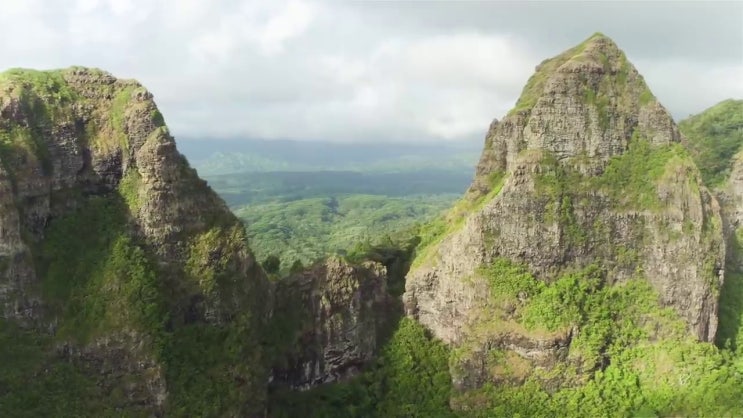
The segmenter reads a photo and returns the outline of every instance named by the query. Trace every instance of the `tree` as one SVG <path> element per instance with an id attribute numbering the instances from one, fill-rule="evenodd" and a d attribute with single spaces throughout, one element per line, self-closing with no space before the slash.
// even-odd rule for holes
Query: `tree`
<path id="1" fill-rule="evenodd" d="M 275 255 L 270 255 L 263 261 L 262 266 L 265 272 L 269 274 L 277 274 L 280 269 L 281 262 L 279 257 Z"/>
<path id="2" fill-rule="evenodd" d="M 304 270 L 304 266 L 300 259 L 296 259 L 290 268 L 290 273 L 294 274 L 295 273 L 300 272 Z"/>

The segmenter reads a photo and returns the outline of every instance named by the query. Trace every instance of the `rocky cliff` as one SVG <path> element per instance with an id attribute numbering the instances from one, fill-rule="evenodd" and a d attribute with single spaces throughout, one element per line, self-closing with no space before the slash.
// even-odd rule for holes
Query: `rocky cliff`
<path id="1" fill-rule="evenodd" d="M 719 290 L 722 284 L 725 254 L 719 204 L 702 183 L 698 169 L 681 143 L 682 138 L 671 116 L 657 100 L 622 51 L 608 38 L 598 33 L 576 47 L 539 64 L 514 108 L 502 120 L 491 123 L 474 182 L 466 195 L 445 218 L 430 226 L 406 284 L 405 311 L 458 350 L 452 371 L 456 387 L 475 388 L 487 382 L 522 382 L 537 371 L 544 374 L 569 364 L 576 368 L 575 382 L 585 371 L 603 367 L 610 361 L 606 346 L 578 350 L 587 331 L 581 328 L 581 314 L 564 316 L 550 308 L 557 321 L 547 320 L 534 305 L 546 289 L 556 292 L 567 282 L 577 286 L 561 297 L 586 292 L 612 292 L 649 283 L 655 306 L 671 308 L 684 321 L 687 334 L 703 342 L 715 339 Z M 633 317 L 637 328 L 648 328 L 651 340 L 672 332 L 648 311 Z M 497 367 L 487 360 L 498 351 L 516 371 Z M 571 379 L 556 379 L 559 386 Z M 615 315 L 630 317 L 618 309 Z"/>
<path id="2" fill-rule="evenodd" d="M 725 280 L 720 295 L 720 320 L 716 338 L 719 345 L 724 346 L 729 344 L 733 349 L 738 349 L 743 341 L 741 330 L 741 317 L 743 294 L 743 240 L 743 100 L 726 100 L 697 115 L 692 116 L 680 122 L 679 127 L 685 137 L 685 143 L 701 172 L 705 182 L 713 191 L 720 203 L 726 246 Z"/>
<path id="3" fill-rule="evenodd" d="M 385 265 L 375 262 L 366 262 L 359 265 L 352 265 L 339 259 L 332 258 L 280 281 L 275 292 L 273 325 L 286 327 L 283 346 L 287 349 L 277 357 L 271 380 L 273 386 L 304 390 L 326 383 L 347 380 L 360 372 L 361 368 L 372 360 L 380 343 L 379 338 L 388 319 L 392 304 L 387 288 L 387 273 Z"/>
<path id="4" fill-rule="evenodd" d="M 99 70 L 72 68 L 58 71 L 11 70 L 0 75 L 0 301 L 3 331 L 31 335 L 38 352 L 36 368 L 27 369 L 25 379 L 52 385 L 56 378 L 48 371 L 60 369 L 64 378 L 80 379 L 80 386 L 89 388 L 88 397 L 63 410 L 67 414 L 89 415 L 95 412 L 83 409 L 97 398 L 107 399 L 100 408 L 108 412 L 124 410 L 132 414 L 181 415 L 209 411 L 224 415 L 248 416 L 262 413 L 267 370 L 262 363 L 258 334 L 268 314 L 266 280 L 250 251 L 243 226 L 180 155 L 149 92 L 137 82 L 117 79 Z M 215 373 L 222 401 L 214 401 L 215 393 L 205 393 L 191 380 Z M 22 392 L 6 394 L 0 403 L 7 409 Z M 9 379 L 3 384 L 20 384 Z"/>
<path id="5" fill-rule="evenodd" d="M 270 283 L 250 252 L 244 227 L 180 154 L 150 93 L 136 81 L 117 79 L 105 72 L 85 67 L 54 71 L 11 70 L 0 75 L 0 319 L 1 355 L 14 365 L 0 372 L 0 415 L 126 416 L 265 416 L 268 386 L 300 390 L 353 377 L 375 355 L 391 301 L 387 288 L 387 266 L 371 261 L 355 265 L 334 258 L 276 283 Z M 30 399 L 43 394 L 45 402 L 34 404 Z M 74 391 L 63 382 L 74 382 Z"/>

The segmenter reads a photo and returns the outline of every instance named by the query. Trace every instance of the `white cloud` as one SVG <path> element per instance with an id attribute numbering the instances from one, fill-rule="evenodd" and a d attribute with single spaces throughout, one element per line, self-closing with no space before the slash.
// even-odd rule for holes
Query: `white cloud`
<path id="1" fill-rule="evenodd" d="M 202 63 L 229 65 L 233 62 L 233 55 L 240 52 L 241 47 L 252 46 L 265 55 L 274 55 L 283 52 L 287 42 L 303 34 L 312 25 L 318 7 L 305 1 L 293 0 L 287 3 L 275 2 L 260 3 L 249 1 L 245 1 L 229 13 L 218 14 L 211 22 L 183 22 L 192 25 L 206 25 L 207 29 L 194 39 L 190 46 L 190 52 Z"/>
<path id="2" fill-rule="evenodd" d="M 643 60 L 636 62 L 636 66 L 642 74 L 656 97 L 672 111 L 677 119 L 681 119 L 707 108 L 725 99 L 732 98 L 743 99 L 743 61 L 738 65 L 723 65 L 713 66 L 703 63 L 691 62 L 687 60 L 677 60 L 647 61 Z"/>
<path id="3" fill-rule="evenodd" d="M 330 73 L 352 93 L 335 106 L 316 110 L 322 117 L 333 119 L 334 114 L 341 113 L 351 126 L 364 126 L 367 132 L 375 132 L 374 126 L 394 126 L 385 139 L 411 139 L 432 138 L 450 140 L 481 137 L 492 118 L 504 114 L 533 69 L 535 62 L 519 45 L 519 41 L 512 37 L 471 33 L 464 33 L 417 39 L 396 39 L 382 42 L 365 56 L 349 59 L 339 56 L 325 57 L 321 62 Z M 417 138 L 401 137 L 417 131 Z"/>
<path id="4" fill-rule="evenodd" d="M 300 35 L 308 28 L 314 18 L 316 11 L 315 7 L 308 3 L 294 0 L 288 3 L 285 8 L 269 18 L 266 24 L 257 28 L 253 33 L 261 49 L 267 53 L 277 53 L 283 51 L 283 42 Z"/>
<path id="5" fill-rule="evenodd" d="M 702 30 L 704 9 L 695 6 L 679 11 L 685 22 L 696 22 L 692 39 L 687 28 L 672 24 L 665 8 L 651 8 L 635 26 L 627 27 L 619 14 L 631 12 L 607 6 L 614 13 L 601 13 L 603 6 L 577 7 L 523 8 L 486 3 L 321 2 L 317 0 L 264 1 L 228 0 L 213 2 L 198 0 L 79 0 L 69 5 L 50 0 L 4 0 L 0 18 L 0 67 L 56 68 L 79 64 L 104 68 L 121 77 L 137 78 L 153 91 L 171 129 L 178 137 L 213 136 L 382 141 L 407 140 L 481 140 L 492 118 L 503 116 L 513 104 L 536 64 L 605 27 L 630 57 L 639 57 L 638 67 L 662 102 L 677 116 L 695 112 L 727 97 L 743 97 L 743 40 L 729 34 L 736 21 L 724 18 L 731 13 L 717 13 L 707 32 Z M 650 43 L 661 29 L 665 31 L 655 48 Z M 663 14 L 665 20 L 659 24 L 654 14 Z M 592 13 L 601 18 L 587 19 Z M 587 21 L 597 28 L 586 28 Z"/>

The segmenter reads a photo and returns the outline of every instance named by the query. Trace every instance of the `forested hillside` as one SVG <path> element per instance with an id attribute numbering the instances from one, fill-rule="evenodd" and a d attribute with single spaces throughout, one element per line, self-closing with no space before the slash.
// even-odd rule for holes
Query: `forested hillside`
<path id="1" fill-rule="evenodd" d="M 477 153 L 465 152 L 473 147 L 467 144 L 434 146 L 401 144 L 395 147 L 365 144 L 355 145 L 314 142 L 282 141 L 247 141 L 243 144 L 233 141 L 215 141 L 213 145 L 221 148 L 217 153 L 203 141 L 185 140 L 185 150 L 196 159 L 201 174 L 246 224 L 252 248 L 260 261 L 274 255 L 281 261 L 281 273 L 285 273 L 297 262 L 307 265 L 333 254 L 345 254 L 357 247 L 384 240 L 387 235 L 408 230 L 435 217 L 450 206 L 471 181 Z"/>

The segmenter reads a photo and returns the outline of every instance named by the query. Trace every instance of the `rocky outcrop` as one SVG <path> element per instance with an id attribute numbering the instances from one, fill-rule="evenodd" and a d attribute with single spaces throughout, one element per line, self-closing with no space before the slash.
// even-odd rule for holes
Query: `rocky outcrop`
<path id="1" fill-rule="evenodd" d="M 271 286 L 250 252 L 244 227 L 180 155 L 149 92 L 137 82 L 118 79 L 102 71 L 82 67 L 48 72 L 13 70 L 0 75 L 0 321 L 11 321 L 44 338 L 45 360 L 52 364 L 66 363 L 87 379 L 108 410 L 87 410 L 92 415 L 124 411 L 147 415 L 263 416 L 267 385 L 300 390 L 353 377 L 375 354 L 388 320 L 391 301 L 387 287 L 388 273 L 385 265 L 370 261 L 354 265 L 333 258 Z M 403 267 L 393 259 L 387 260 L 396 272 Z M 218 391 L 221 401 L 212 400 Z"/>
<path id="2" fill-rule="evenodd" d="M 48 232 L 65 222 L 85 222 L 75 215 L 90 202 L 105 201 L 101 236 L 110 236 L 114 245 L 99 262 L 103 271 L 120 256 L 139 261 L 122 272 L 122 289 L 111 289 L 112 273 L 87 273 L 100 278 L 80 277 L 81 272 L 70 272 L 69 294 L 104 292 L 110 306 L 102 308 L 100 322 L 82 339 L 59 335 L 52 351 L 78 365 L 107 392 L 124 390 L 126 400 L 151 414 L 168 410 L 168 384 L 165 371 L 169 353 L 158 352 L 177 336 L 181 327 L 198 327 L 198 332 L 228 332 L 239 319 L 241 329 L 259 330 L 268 314 L 268 283 L 247 245 L 247 238 L 241 223 L 180 155 L 149 92 L 136 81 L 120 80 L 103 71 L 78 67 L 57 71 L 11 70 L 0 75 L 0 303 L 2 318 L 54 334 L 72 320 L 65 299 L 53 304 L 43 297 L 50 282 L 49 271 L 59 260 L 49 259 Z M 222 412 L 249 416 L 263 413 L 262 399 L 267 375 L 262 375 L 259 346 L 240 342 L 229 348 L 252 360 L 249 376 L 234 375 L 245 393 L 256 393 L 251 404 L 232 405 Z M 151 293 L 130 296 L 143 307 L 115 300 L 125 296 L 129 283 Z M 110 317 L 116 317 L 116 328 L 108 329 Z M 106 225 L 124 225 L 123 229 L 109 229 Z M 85 317 L 86 325 L 97 320 Z"/>
<path id="3" fill-rule="evenodd" d="M 474 182 L 463 199 L 444 220 L 447 231 L 428 248 L 422 249 L 408 278 L 404 299 L 406 312 L 431 329 L 436 336 L 456 347 L 467 345 L 471 354 L 496 347 L 525 361 L 525 375 L 535 368 L 549 368 L 559 362 L 570 340 L 566 335 L 532 336 L 512 319 L 483 332 L 478 318 L 490 311 L 488 289 L 480 270 L 503 258 L 524 265 L 538 279 L 549 283 L 565 272 L 599 264 L 606 285 L 617 285 L 639 276 L 647 280 L 660 296 L 659 305 L 672 307 L 686 322 L 689 334 L 702 341 L 713 341 L 717 327 L 717 299 L 723 278 L 724 249 L 719 205 L 701 182 L 699 171 L 680 145 L 681 137 L 669 113 L 657 102 L 639 74 L 613 42 L 599 33 L 580 45 L 540 64 L 513 110 L 503 119 L 490 125 Z M 493 343 L 506 335 L 511 344 Z M 465 383 L 472 368 L 459 378 Z"/>
<path id="4" fill-rule="evenodd" d="M 352 265 L 338 259 L 332 258 L 280 281 L 275 292 L 274 324 L 288 326 L 285 344 L 288 350 L 278 356 L 273 370 L 272 385 L 302 390 L 311 388 L 320 384 L 346 380 L 358 374 L 362 367 L 372 359 L 381 343 L 380 336 L 390 317 L 391 300 L 387 290 L 387 272 L 385 266 L 375 262 L 366 262 L 359 265 Z"/>
<path id="5" fill-rule="evenodd" d="M 706 184 L 712 189 L 720 204 L 726 247 L 725 279 L 720 296 L 719 328 L 716 339 L 719 346 L 741 347 L 741 316 L 740 305 L 743 273 L 743 233 L 743 154 L 740 149 L 743 144 L 743 131 L 740 124 L 743 119 L 743 100 L 728 99 L 715 105 L 699 114 L 691 116 L 678 124 L 685 137 L 684 144 L 689 150 L 701 172 Z"/>

